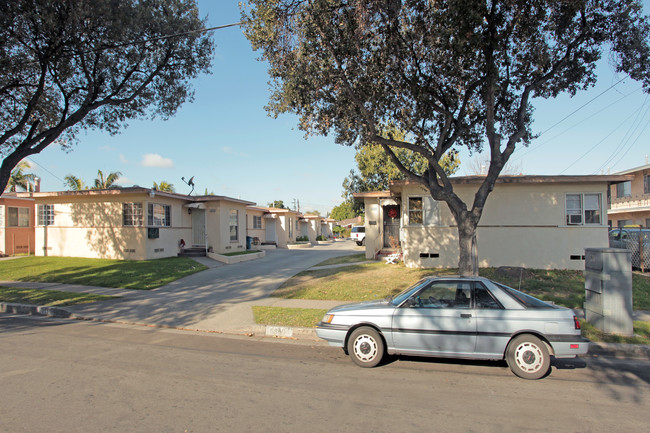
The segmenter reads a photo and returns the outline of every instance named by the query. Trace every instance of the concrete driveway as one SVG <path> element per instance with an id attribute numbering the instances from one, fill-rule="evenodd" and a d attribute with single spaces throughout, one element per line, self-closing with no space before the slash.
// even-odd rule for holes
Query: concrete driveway
<path id="1" fill-rule="evenodd" d="M 266 257 L 258 260 L 214 267 L 150 291 L 124 290 L 121 298 L 109 301 L 66 307 L 65 309 L 79 316 L 93 319 L 171 327 L 185 329 L 221 332 L 241 332 L 254 328 L 251 305 L 292 305 L 291 301 L 268 298 L 271 293 L 292 276 L 329 258 L 363 252 L 353 242 L 347 241 L 315 246 L 307 249 L 287 250 L 283 249 L 267 250 Z M 327 308 L 342 302 L 329 302 L 307 301 L 294 304 L 302 307 Z"/>

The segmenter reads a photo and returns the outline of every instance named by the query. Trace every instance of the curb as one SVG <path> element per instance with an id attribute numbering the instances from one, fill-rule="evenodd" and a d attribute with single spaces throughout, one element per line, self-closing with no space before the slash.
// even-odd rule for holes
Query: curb
<path id="1" fill-rule="evenodd" d="M 125 322 L 91 318 L 77 315 L 59 307 L 42 306 L 10 303 L 0 303 L 0 313 L 33 315 L 89 321 L 95 321 L 145 326 L 168 329 L 186 330 L 197 331 L 196 329 L 192 329 L 170 326 Z M 229 331 L 209 331 L 214 333 L 233 334 L 248 336 L 258 336 L 282 339 L 322 341 L 317 336 L 315 328 L 306 328 L 263 325 L 253 325 L 249 328 Z M 600 357 L 624 359 L 650 361 L 650 345 L 618 344 L 613 343 L 591 342 L 588 353 L 585 357 Z"/>

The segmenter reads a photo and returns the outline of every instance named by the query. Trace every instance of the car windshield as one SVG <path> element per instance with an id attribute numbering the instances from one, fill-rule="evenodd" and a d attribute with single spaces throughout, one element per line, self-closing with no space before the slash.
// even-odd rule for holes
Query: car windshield
<path id="1" fill-rule="evenodd" d="M 415 284 L 411 286 L 395 296 L 391 296 L 388 298 L 390 303 L 394 306 L 397 306 L 404 302 L 410 295 L 412 293 L 422 288 L 431 281 L 427 279 L 424 279 L 419 281 Z"/>
<path id="2" fill-rule="evenodd" d="M 504 285 L 498 283 L 494 283 L 515 299 L 527 309 L 554 309 L 559 308 L 552 304 L 545 302 L 527 294 L 520 291 Z"/>

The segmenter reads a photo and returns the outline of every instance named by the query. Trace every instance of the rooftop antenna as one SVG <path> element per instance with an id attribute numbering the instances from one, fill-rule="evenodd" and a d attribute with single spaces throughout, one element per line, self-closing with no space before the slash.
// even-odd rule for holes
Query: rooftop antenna
<path id="1" fill-rule="evenodd" d="M 193 176 L 188 180 L 190 181 L 185 181 L 185 178 L 183 177 L 181 177 L 182 181 L 186 183 L 186 184 L 192 188 L 189 194 L 187 195 L 191 195 L 194 190 L 195 185 L 194 182 L 194 176 Z"/>

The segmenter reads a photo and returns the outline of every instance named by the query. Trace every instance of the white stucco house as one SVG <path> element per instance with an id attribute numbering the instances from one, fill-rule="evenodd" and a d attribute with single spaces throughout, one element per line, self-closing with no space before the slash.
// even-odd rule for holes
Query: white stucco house
<path id="1" fill-rule="evenodd" d="M 608 247 L 607 193 L 611 184 L 629 181 L 631 176 L 619 175 L 601 176 L 501 176 L 487 201 L 477 232 L 479 263 L 481 267 L 516 266 L 547 269 L 584 269 L 584 249 L 588 247 Z M 396 181 L 391 183 L 389 190 L 354 194 L 355 198 L 365 203 L 366 258 L 373 259 L 383 250 L 388 250 L 399 244 L 406 267 L 457 267 L 459 254 L 457 226 L 445 202 L 436 202 L 421 185 L 410 181 Z M 474 195 L 483 179 L 482 176 L 452 177 L 453 189 L 467 203 L 472 203 Z"/>

